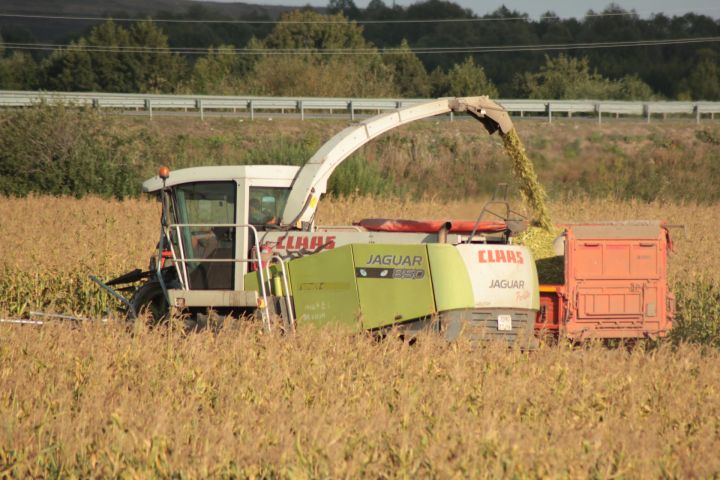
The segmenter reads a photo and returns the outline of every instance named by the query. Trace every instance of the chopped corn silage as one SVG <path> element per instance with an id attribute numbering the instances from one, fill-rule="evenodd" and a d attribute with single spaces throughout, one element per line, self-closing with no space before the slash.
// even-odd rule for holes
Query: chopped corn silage
<path id="1" fill-rule="evenodd" d="M 542 284 L 560 284 L 564 283 L 564 256 L 558 256 L 555 252 L 553 242 L 563 231 L 562 227 L 552 226 L 548 229 L 533 226 L 516 237 L 516 242 L 529 248 L 533 255 L 537 269 L 539 282 Z"/>
<path id="2" fill-rule="evenodd" d="M 519 183 L 521 196 L 527 205 L 534 211 L 535 217 L 535 225 L 547 231 L 552 231 L 552 224 L 546 203 L 546 194 L 539 182 L 533 164 L 528 157 L 521 141 L 514 128 L 507 133 L 501 134 L 505 150 L 509 157 L 511 158 L 513 174 Z"/>

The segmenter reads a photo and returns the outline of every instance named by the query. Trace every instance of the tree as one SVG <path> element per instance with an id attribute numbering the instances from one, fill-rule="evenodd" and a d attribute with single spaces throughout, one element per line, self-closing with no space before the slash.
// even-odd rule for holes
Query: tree
<path id="1" fill-rule="evenodd" d="M 436 67 L 431 73 L 429 77 L 430 84 L 431 88 L 431 97 L 438 97 L 447 96 L 450 89 L 448 75 L 443 71 L 441 67 Z"/>
<path id="2" fill-rule="evenodd" d="M 252 93 L 266 95 L 368 96 L 393 96 L 398 93 L 393 83 L 392 69 L 385 65 L 375 47 L 364 39 L 361 27 L 339 14 L 327 16 L 306 10 L 291 12 L 282 16 L 283 22 L 278 23 L 262 44 L 267 53 L 261 54 L 249 78 L 248 87 Z M 362 54 L 346 55 L 336 50 L 352 50 Z M 286 52 L 272 52 L 279 49 L 292 51 Z"/>
<path id="3" fill-rule="evenodd" d="M 636 76 L 628 76 L 616 81 L 609 80 L 596 72 L 591 72 L 588 58 L 573 58 L 562 54 L 557 57 L 546 56 L 545 63 L 538 72 L 530 73 L 525 73 L 516 77 L 517 95 L 540 99 L 607 99 L 640 100 L 651 98 L 652 94 L 651 88 Z"/>
<path id="4" fill-rule="evenodd" d="M 250 93 L 257 95 L 282 96 L 362 97 L 393 97 L 399 94 L 393 82 L 392 70 L 385 66 L 379 56 L 371 59 L 356 60 L 348 59 L 342 56 L 336 56 L 324 61 L 297 55 L 268 55 L 260 60 L 255 66 L 253 73 L 248 77 L 247 88 Z"/>
<path id="5" fill-rule="evenodd" d="M 139 47 L 142 51 L 128 56 L 130 75 L 132 80 L 134 91 L 145 92 L 172 92 L 181 78 L 186 67 L 183 58 L 176 54 L 170 53 L 167 36 L 151 21 L 135 22 L 130 29 L 129 34 L 130 46 Z"/>
<path id="6" fill-rule="evenodd" d="M 383 0 L 370 0 L 366 9 L 365 10 L 366 15 L 370 14 L 370 15 L 378 13 L 383 14 L 387 13 L 390 9 Z"/>
<path id="7" fill-rule="evenodd" d="M 34 89 L 37 85 L 37 77 L 38 71 L 37 64 L 30 55 L 23 52 L 14 51 L 13 53 L 6 52 L 3 38 L 0 34 L 0 89 L 17 90 Z"/>
<path id="8" fill-rule="evenodd" d="M 310 10 L 296 10 L 282 15 L 281 20 L 263 41 L 266 48 L 273 49 L 307 49 L 313 51 L 331 49 L 348 49 L 353 48 L 357 49 L 373 47 L 363 38 L 363 28 L 353 21 L 349 21 L 343 14 L 323 15 Z"/>
<path id="9" fill-rule="evenodd" d="M 36 63 L 30 55 L 23 52 L 13 52 L 10 56 L 3 58 L 0 54 L 0 89 L 17 90 L 27 90 L 36 88 L 38 79 L 38 67 Z"/>
<path id="10" fill-rule="evenodd" d="M 241 93 L 243 71 L 243 67 L 238 56 L 235 52 L 235 48 L 231 45 L 224 45 L 219 47 L 209 49 L 207 56 L 199 58 L 193 67 L 189 86 L 191 93 L 228 95 Z"/>
<path id="11" fill-rule="evenodd" d="M 349 18 L 354 19 L 358 18 L 360 15 L 360 11 L 355 4 L 353 0 L 329 0 L 327 7 L 328 12 L 334 14 L 339 13 Z"/>
<path id="12" fill-rule="evenodd" d="M 92 70 L 95 75 L 95 81 L 99 88 L 106 91 L 123 92 L 133 92 L 138 90 L 133 89 L 132 73 L 130 67 L 131 54 L 122 49 L 132 46 L 129 33 L 126 29 L 111 21 L 107 21 L 92 29 L 85 44 L 91 60 Z M 91 51 L 91 49 L 105 47 L 115 51 Z"/>
<path id="13" fill-rule="evenodd" d="M 624 77 L 615 83 L 615 91 L 612 98 L 619 100 L 626 100 L 630 101 L 635 100 L 648 100 L 656 96 L 655 95 L 650 86 L 636 75 L 629 75 Z"/>
<path id="14" fill-rule="evenodd" d="M 687 78 L 683 83 L 681 89 L 681 94 L 683 97 L 695 100 L 720 100 L 720 59 L 720 55 L 714 51 L 709 49 L 704 49 L 698 52 L 694 65 L 691 69 Z"/>
<path id="15" fill-rule="evenodd" d="M 383 58 L 384 64 L 393 68 L 395 83 L 401 96 L 406 97 L 425 97 L 429 96 L 431 90 L 429 77 L 422 63 L 410 48 L 406 40 L 403 40 L 397 51 L 390 54 L 386 54 Z"/>
<path id="16" fill-rule="evenodd" d="M 41 67 L 42 75 L 42 83 L 45 88 L 52 90 L 77 91 L 92 91 L 101 90 L 96 78 L 90 53 L 86 49 L 86 39 L 81 39 L 77 42 L 73 42 L 65 49 L 55 50 L 43 63 Z"/>
<path id="17" fill-rule="evenodd" d="M 603 87 L 597 88 L 597 79 L 590 72 L 587 58 L 579 59 L 571 58 L 562 54 L 555 58 L 546 55 L 544 65 L 535 73 L 527 72 L 520 75 L 516 80 L 520 96 L 526 96 L 530 98 L 555 99 L 578 98 L 595 98 L 594 94 L 589 94 L 590 90 L 595 91 Z"/>
<path id="18" fill-rule="evenodd" d="M 467 57 L 462 64 L 455 64 L 448 73 L 448 90 L 447 94 L 451 96 L 465 96 L 486 95 L 492 97 L 498 97 L 497 87 L 488 79 L 483 68 L 475 63 L 472 57 Z"/>
<path id="19" fill-rule="evenodd" d="M 96 90 L 114 92 L 173 92 L 184 72 L 184 60 L 179 56 L 170 52 L 166 36 L 151 22 L 147 21 L 135 23 L 129 30 L 110 21 L 93 28 L 87 38 L 82 38 L 65 49 L 56 50 L 43 65 L 46 87 L 53 89 L 72 90 Z"/>

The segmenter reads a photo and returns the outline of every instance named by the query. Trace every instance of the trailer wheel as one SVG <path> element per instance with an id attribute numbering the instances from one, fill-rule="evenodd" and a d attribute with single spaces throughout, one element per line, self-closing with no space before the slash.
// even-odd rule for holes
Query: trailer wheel
<path id="1" fill-rule="evenodd" d="M 138 317 L 141 318 L 148 314 L 150 323 L 155 324 L 163 323 L 169 316 L 169 306 L 165 297 L 160 283 L 156 281 L 150 281 L 141 286 L 135 293 L 131 299 L 130 302 Z"/>

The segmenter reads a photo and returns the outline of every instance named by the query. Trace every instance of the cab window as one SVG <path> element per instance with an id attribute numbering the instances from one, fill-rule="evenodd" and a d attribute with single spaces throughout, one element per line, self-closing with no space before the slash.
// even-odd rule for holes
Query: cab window
<path id="1" fill-rule="evenodd" d="M 251 224 L 258 226 L 277 224 L 280 220 L 286 204 L 290 192 L 290 188 L 258 187 L 250 187 L 249 196 L 249 219 Z"/>

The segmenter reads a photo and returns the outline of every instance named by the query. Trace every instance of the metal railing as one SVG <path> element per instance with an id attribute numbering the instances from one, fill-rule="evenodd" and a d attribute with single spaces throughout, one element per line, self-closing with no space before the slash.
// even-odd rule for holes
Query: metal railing
<path id="1" fill-rule="evenodd" d="M 178 243 L 179 257 L 170 241 L 173 263 L 182 265 L 179 278 L 182 290 L 187 291 L 191 290 L 187 266 L 188 263 L 256 263 L 258 266 L 257 270 L 260 293 L 263 300 L 262 311 L 263 322 L 269 332 L 271 328 L 271 323 L 266 285 L 265 269 L 262 265 L 262 260 L 259 255 L 257 259 L 247 258 L 223 258 L 219 259 L 201 258 L 186 258 L 182 237 L 181 228 L 195 228 L 202 227 L 225 228 L 246 228 L 252 231 L 254 235 L 255 252 L 260 252 L 260 246 L 258 240 L 258 233 L 256 227 L 250 224 L 215 224 L 193 223 L 178 223 L 168 225 L 168 229 L 175 232 Z M 285 275 L 284 264 L 281 272 Z"/>
<path id="2" fill-rule="evenodd" d="M 282 291 L 285 302 L 290 330 L 294 332 L 296 329 L 296 321 L 294 315 L 294 311 L 288 279 L 287 270 L 285 264 L 285 260 L 279 255 L 273 255 L 266 265 L 268 272 L 268 277 L 270 277 L 270 263 L 273 261 L 279 263 L 281 269 Z"/>
<path id="3" fill-rule="evenodd" d="M 191 95 L 135 94 L 83 92 L 0 91 L 0 107 L 29 107 L 43 102 L 73 106 L 80 106 L 142 113 L 151 117 L 159 112 L 165 115 L 182 114 L 192 112 L 204 119 L 206 114 L 229 114 L 244 115 L 253 120 L 257 114 L 268 114 L 283 115 L 304 120 L 308 114 L 347 115 L 353 121 L 357 116 L 393 110 L 404 106 L 426 102 L 431 99 L 376 99 L 354 98 L 276 97 Z M 698 124 L 703 117 L 714 119 L 716 114 L 720 114 L 720 102 L 647 101 L 563 100 L 499 99 L 500 103 L 511 113 L 523 117 L 527 115 L 546 118 L 550 123 L 556 115 L 595 117 L 599 123 L 609 116 L 629 116 L 642 117 L 648 122 L 655 116 L 679 115 L 692 116 Z"/>

